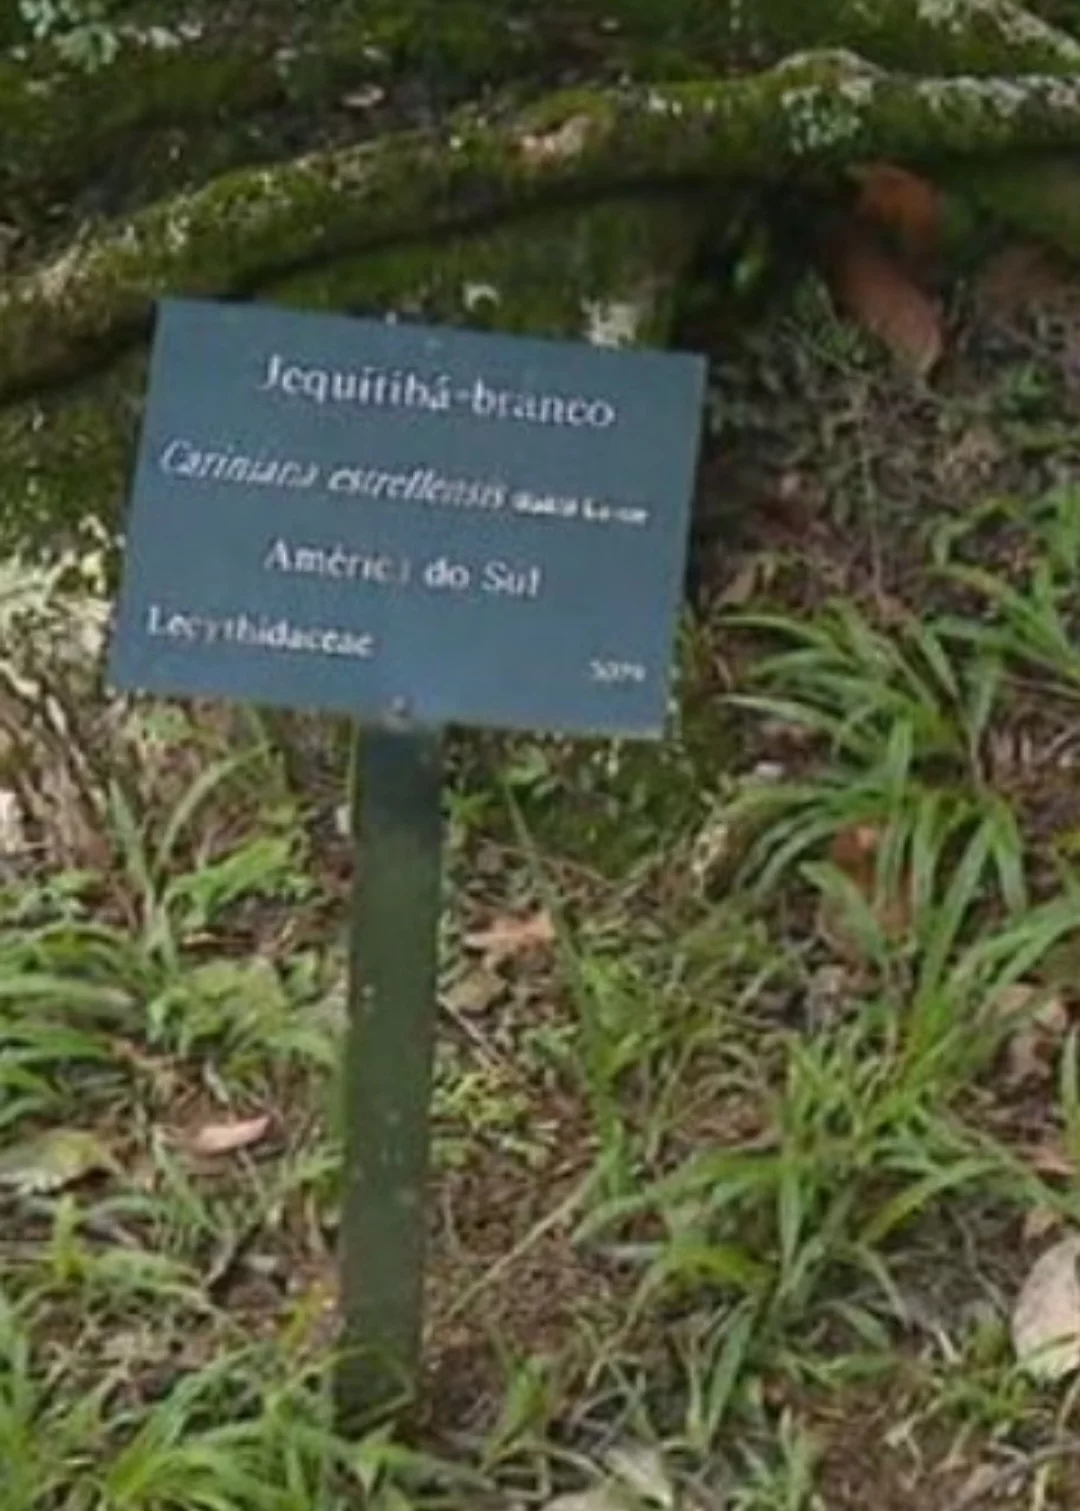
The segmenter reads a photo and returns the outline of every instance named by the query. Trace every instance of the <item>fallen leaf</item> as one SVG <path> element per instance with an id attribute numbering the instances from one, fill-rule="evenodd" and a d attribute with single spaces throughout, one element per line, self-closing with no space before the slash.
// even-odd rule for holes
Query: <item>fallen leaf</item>
<path id="1" fill-rule="evenodd" d="M 942 356 L 944 340 L 940 308 L 876 242 L 874 238 L 850 222 L 826 242 L 823 253 L 825 274 L 836 306 L 887 347 L 894 358 L 922 379 L 928 377 Z"/>
<path id="2" fill-rule="evenodd" d="M 0 1154 L 0 1184 L 25 1195 L 50 1193 L 61 1190 L 93 1174 L 118 1171 L 116 1161 L 103 1143 L 94 1135 L 78 1130 L 59 1127 L 16 1145 Z"/>
<path id="3" fill-rule="evenodd" d="M 442 1003 L 452 1015 L 462 1014 L 470 1016 L 484 1013 L 507 992 L 507 980 L 483 966 L 466 973 L 446 989 L 442 996 Z"/>
<path id="4" fill-rule="evenodd" d="M 855 885 L 873 912 L 877 925 L 886 938 L 895 943 L 911 931 L 912 921 L 908 878 L 902 877 L 898 890 L 891 896 L 879 897 L 877 885 L 877 859 L 883 836 L 877 825 L 862 823 L 837 831 L 830 847 L 828 860 Z M 831 898 L 824 898 L 819 916 L 819 924 L 824 935 L 843 957 L 855 960 L 862 958 L 863 950 L 844 914 L 843 907 Z"/>
<path id="5" fill-rule="evenodd" d="M 1005 1080 L 1011 1087 L 1044 1080 L 1053 1073 L 1053 1059 L 1068 1032 L 1070 1021 L 1068 1010 L 1060 996 L 1044 987 L 1018 981 L 998 993 L 990 1005 L 991 1016 L 1007 1035 L 1005 1050 Z"/>
<path id="6" fill-rule="evenodd" d="M 627 1488 L 649 1505 L 669 1511 L 675 1506 L 676 1494 L 661 1454 L 656 1448 L 640 1443 L 614 1446 L 607 1455 L 607 1462 L 610 1469 Z"/>
<path id="7" fill-rule="evenodd" d="M 956 1503 L 963 1507 L 977 1507 L 991 1504 L 986 1498 L 999 1483 L 1001 1472 L 1000 1464 L 982 1464 L 975 1467 L 967 1478 L 959 1488 Z"/>
<path id="8" fill-rule="evenodd" d="M 487 966 L 498 965 L 504 961 L 551 945 L 557 936 L 550 916 L 545 909 L 539 909 L 525 917 L 505 917 L 496 919 L 488 928 L 467 933 L 463 941 L 467 948 L 482 952 Z"/>
<path id="9" fill-rule="evenodd" d="M 1025 1244 L 1036 1243 L 1048 1237 L 1061 1223 L 1061 1215 L 1049 1207 L 1037 1205 L 1029 1209 L 1025 1214 L 1022 1226 L 1022 1237 Z"/>
<path id="10" fill-rule="evenodd" d="M 716 600 L 718 607 L 741 607 L 747 604 L 761 588 L 765 564 L 760 555 L 753 555 L 739 567 L 735 575 L 721 592 Z"/>
<path id="11" fill-rule="evenodd" d="M 627 1498 L 616 1485 L 605 1485 L 588 1491 L 564 1494 L 545 1504 L 541 1511 L 632 1511 Z"/>
<path id="12" fill-rule="evenodd" d="M 185 1142 L 189 1152 L 201 1156 L 217 1156 L 239 1151 L 253 1145 L 261 1140 L 268 1131 L 271 1121 L 269 1113 L 251 1118 L 224 1123 L 205 1124 Z"/>
<path id="13" fill-rule="evenodd" d="M 855 175 L 859 185 L 856 207 L 857 214 L 889 234 L 904 253 L 917 262 L 926 262 L 939 253 L 945 222 L 945 197 L 934 184 L 907 169 L 889 163 L 872 163 L 858 170 Z"/>
<path id="14" fill-rule="evenodd" d="M 1061 1240 L 1042 1255 L 1029 1272 L 1018 1298 L 1012 1320 L 1013 1345 L 1019 1362 L 1031 1375 L 1045 1381 L 1058 1381 L 1080 1369 L 1080 1276 L 1077 1265 L 1080 1254 L 1080 1237 L 1074 1235 Z"/>
<path id="15" fill-rule="evenodd" d="M 880 848 L 881 836 L 879 828 L 875 825 L 864 823 L 842 828 L 835 834 L 830 847 L 830 858 L 833 863 L 859 885 L 860 889 L 872 893 L 874 884 L 877 854 Z"/>
<path id="16" fill-rule="evenodd" d="M 1045 1141 L 1039 1144 L 1023 1147 L 1018 1151 L 1040 1175 L 1072 1179 L 1076 1168 L 1074 1160 L 1059 1142 Z"/>

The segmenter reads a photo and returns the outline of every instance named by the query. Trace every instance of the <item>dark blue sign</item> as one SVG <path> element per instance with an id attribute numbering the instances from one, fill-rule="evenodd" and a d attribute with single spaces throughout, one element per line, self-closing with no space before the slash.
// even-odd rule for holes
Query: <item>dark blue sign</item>
<path id="1" fill-rule="evenodd" d="M 365 721 L 400 716 L 422 725 L 458 724 L 614 735 L 657 736 L 664 726 L 702 411 L 705 361 L 686 354 L 630 351 L 233 304 L 170 300 L 159 311 L 110 669 L 117 687 L 340 711 Z"/>

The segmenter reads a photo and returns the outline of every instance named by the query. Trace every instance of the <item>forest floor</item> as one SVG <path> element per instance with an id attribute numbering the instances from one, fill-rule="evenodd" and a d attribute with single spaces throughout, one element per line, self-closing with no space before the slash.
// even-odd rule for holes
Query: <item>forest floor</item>
<path id="1" fill-rule="evenodd" d="M 1080 918 L 1076 583 L 1080 552 L 1077 289 L 1042 264 L 1012 252 L 957 304 L 948 359 L 933 388 L 916 388 L 831 314 L 814 278 L 735 350 L 714 352 L 710 431 L 698 502 L 698 602 L 682 633 L 680 730 L 655 748 L 458 736 L 452 746 L 426 1385 L 419 1439 L 435 1460 L 397 1459 L 373 1439 L 327 1485 L 318 1480 L 310 1437 L 332 1336 L 336 1234 L 333 1076 L 342 1017 L 343 933 L 351 865 L 339 818 L 345 772 L 323 727 L 294 720 L 290 770 L 261 727 L 209 709 L 151 706 L 115 715 L 88 778 L 75 778 L 63 739 L 23 750 L 50 805 L 44 822 L 9 826 L 0 899 L 1 1274 L 3 1509 L 255 1504 L 253 1484 L 294 1476 L 282 1507 L 333 1506 L 363 1474 L 382 1487 L 370 1505 L 533 1506 L 595 1483 L 583 1511 L 621 1504 L 603 1477 L 621 1474 L 662 1504 L 761 1511 L 1075 1505 L 1074 1396 L 1016 1367 L 1009 1321 L 1032 1261 L 1075 1230 L 1080 1101 L 1072 1024 Z M 77 720 L 83 667 L 42 656 L 49 705 Z M 732 622 L 752 612 L 778 616 L 768 628 Z"/>
<path id="2" fill-rule="evenodd" d="M 686 331 L 711 360 L 708 434 L 696 507 L 695 584 L 679 647 L 680 720 L 667 741 L 643 747 L 456 734 L 451 742 L 425 1381 L 420 1413 L 394 1438 L 335 1441 L 324 1420 L 335 1305 L 339 1066 L 351 849 L 342 829 L 346 732 L 320 722 L 188 706 L 95 704 L 64 604 L 40 609 L 0 698 L 0 1511 L 280 1511 L 676 1507 L 691 1511 L 1048 1511 L 1080 1504 L 1080 1428 L 1073 1370 L 1020 1365 L 1012 1332 L 1021 1293 L 1026 1332 L 1079 1329 L 1080 1073 L 1075 1025 L 1080 959 L 1080 282 L 1027 247 L 1004 247 L 951 295 L 947 353 L 931 385 L 916 383 L 833 312 L 811 273 L 748 332 Z"/>

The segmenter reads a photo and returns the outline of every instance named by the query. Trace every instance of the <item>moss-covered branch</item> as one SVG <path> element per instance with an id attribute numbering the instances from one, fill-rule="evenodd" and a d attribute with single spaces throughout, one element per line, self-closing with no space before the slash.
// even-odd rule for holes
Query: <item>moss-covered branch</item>
<path id="1" fill-rule="evenodd" d="M 1080 40 L 1011 0 L 843 0 L 727 0 L 734 28 L 787 48 L 832 46 L 849 49 L 888 69 L 919 74 L 997 76 L 1031 73 L 1080 73 Z"/>
<path id="2" fill-rule="evenodd" d="M 144 211 L 71 247 L 60 259 L 13 281 L 0 294 L 0 400 L 86 371 L 146 326 L 154 298 L 166 292 L 211 295 L 240 294 L 310 263 L 480 225 L 578 198 L 666 188 L 700 196 L 720 179 L 750 175 L 765 182 L 807 163 L 835 165 L 872 156 L 908 161 L 952 155 L 983 157 L 1007 151 L 1071 146 L 1080 134 L 1080 81 L 1036 75 L 1016 80 L 912 80 L 879 73 L 847 55 L 807 55 L 760 75 L 711 83 L 558 96 L 511 122 L 384 139 L 359 148 L 317 153 L 273 168 L 239 171 Z"/>
<path id="3" fill-rule="evenodd" d="M 761 66 L 796 50 L 825 47 L 849 49 L 890 70 L 930 75 L 1080 74 L 1080 42 L 1010 0 L 683 0 L 575 0 L 572 16 L 563 6 L 524 8 L 516 0 L 312 0 L 301 9 L 283 0 L 279 25 L 271 2 L 268 25 L 211 31 L 168 48 L 125 45 L 112 65 L 91 77 L 60 70 L 47 48 L 36 65 L 0 59 L 0 189 L 7 216 L 93 184 L 92 204 L 127 205 L 275 152 L 279 118 L 287 112 L 291 130 L 323 135 L 337 100 L 360 85 L 381 85 L 396 120 L 408 119 L 419 99 L 439 112 L 493 85 L 537 92 L 568 68 L 595 78 L 707 78 L 734 65 Z"/>

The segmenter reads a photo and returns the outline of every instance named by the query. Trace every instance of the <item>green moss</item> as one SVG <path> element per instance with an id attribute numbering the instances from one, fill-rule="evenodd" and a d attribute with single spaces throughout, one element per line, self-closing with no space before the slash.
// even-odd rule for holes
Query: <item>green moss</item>
<path id="1" fill-rule="evenodd" d="M 180 128 L 196 137 L 202 131 L 220 148 L 222 109 L 240 114 L 284 99 L 281 83 L 268 60 L 250 47 L 188 46 L 171 51 L 132 53 L 100 73 L 83 77 L 54 72 L 45 77 L 35 76 L 11 61 L 0 61 L 0 190 L 8 203 L 30 214 L 58 194 L 102 176 L 106 185 L 118 170 L 118 155 L 127 152 L 143 169 L 159 155 L 158 181 L 171 182 L 200 165 L 167 150 L 170 137 Z"/>
<path id="2" fill-rule="evenodd" d="M 594 80 L 619 76 L 678 79 L 709 77 L 737 65 L 760 66 L 796 49 L 841 48 L 856 51 L 883 67 L 914 73 L 984 75 L 1075 71 L 1077 62 L 1066 37 L 1011 0 L 814 0 L 576 0 L 571 11 L 537 0 L 366 0 L 361 4 L 339 6 L 326 32 L 330 53 L 346 57 L 348 48 L 381 48 L 393 70 L 420 73 L 440 92 L 456 81 L 464 90 L 506 82 L 529 72 L 549 79 L 579 70 Z M 1069 21 L 1064 7 L 1059 7 L 1058 24 Z"/>
<path id="3" fill-rule="evenodd" d="M 153 299 L 162 293 L 216 294 L 244 292 L 299 268 L 415 241 L 437 249 L 448 235 L 520 220 L 545 207 L 667 192 L 709 202 L 717 180 L 781 178 L 796 168 L 833 168 L 876 155 L 903 162 L 1073 145 L 1080 122 L 1080 83 L 1055 79 L 921 81 L 876 74 L 833 55 L 813 55 L 760 75 L 711 83 L 555 96 L 543 109 L 564 126 L 536 139 L 537 112 L 489 125 L 464 125 L 444 133 L 413 133 L 264 168 L 238 171 L 131 217 L 71 248 L 58 262 L 0 288 L 0 398 L 12 398 L 83 372 L 144 327 Z"/>
<path id="4" fill-rule="evenodd" d="M 290 141 L 324 138 L 328 115 L 352 88 L 378 82 L 395 98 L 395 117 L 414 117 L 451 108 L 482 91 L 505 88 L 534 92 L 576 68 L 602 78 L 636 61 L 639 70 L 663 27 L 659 11 L 633 16 L 633 25 L 612 35 L 606 28 L 613 7 L 589 0 L 579 16 L 521 0 L 309 0 L 300 13 L 287 0 L 260 0 L 260 25 L 224 32 L 208 18 L 206 39 L 163 51 L 126 47 L 110 67 L 91 75 L 61 69 L 47 48 L 26 64 L 0 57 L 0 188 L 7 213 L 32 221 L 63 195 L 87 187 L 92 203 L 130 206 L 203 177 L 274 154 L 274 143 L 287 129 Z M 685 57 L 678 72 L 706 67 Z"/>
<path id="5" fill-rule="evenodd" d="M 415 0 L 372 0 L 361 6 L 339 6 L 329 22 L 321 52 L 329 59 L 344 63 L 370 61 L 373 53 L 382 60 L 391 77 L 419 76 L 442 94 L 456 95 L 467 89 L 502 80 L 543 65 L 550 44 L 542 26 L 543 16 L 538 6 L 495 0 Z"/>
<path id="6" fill-rule="evenodd" d="M 1033 160 L 1029 157 L 1006 155 L 1002 160 L 977 166 L 956 177 L 957 189 L 1000 221 L 1056 247 L 1071 258 L 1080 259 L 1080 170 L 1074 157 Z"/>
<path id="7" fill-rule="evenodd" d="M 737 6 L 729 0 L 729 11 L 741 10 L 747 27 L 763 41 L 788 49 L 829 47 L 857 52 L 882 68 L 918 75 L 1012 76 L 1025 73 L 1071 74 L 1077 72 L 1080 45 L 1065 33 L 1054 30 L 1013 0 L 836 0 L 808 3 L 804 0 L 744 0 Z"/>
<path id="8" fill-rule="evenodd" d="M 336 308 L 358 313 L 396 312 L 410 317 L 497 328 L 510 333 L 587 334 L 590 323 L 603 324 L 605 306 L 626 306 L 607 318 L 629 320 L 631 305 L 637 319 L 633 338 L 640 343 L 663 343 L 668 335 L 673 301 L 701 236 L 701 213 L 681 202 L 661 198 L 606 201 L 584 209 L 549 212 L 490 231 L 450 237 L 436 246 L 419 244 L 344 260 L 268 285 L 267 293 L 285 302 L 311 308 Z"/>
<path id="9" fill-rule="evenodd" d="M 573 6 L 553 6 L 545 0 L 308 0 L 300 9 L 290 0 L 259 0 L 257 24 L 226 31 L 207 2 L 207 39 L 175 50 L 124 49 L 115 63 L 97 75 L 57 74 L 54 63 L 24 65 L 0 59 L 0 186 L 7 213 L 32 219 L 63 194 L 86 187 L 113 209 L 138 203 L 197 178 L 273 154 L 275 142 L 321 138 L 341 96 L 361 84 L 379 82 L 394 100 L 393 114 L 415 120 L 498 90 L 534 95 L 569 77 L 602 83 L 617 78 L 700 80 L 773 61 L 795 49 L 846 48 L 891 69 L 914 74 L 1017 75 L 1031 72 L 1076 74 L 1080 45 L 1007 0 L 820 0 L 574 0 Z"/>
<path id="10" fill-rule="evenodd" d="M 6 460 L 0 488 L 0 554 L 24 553 L 43 560 L 60 556 L 66 549 L 99 545 L 101 528 L 114 533 L 120 520 L 146 368 L 145 354 L 138 351 L 117 364 L 107 376 L 74 393 L 31 401 L 0 410 L 0 448 Z"/>

